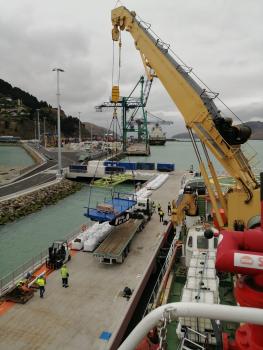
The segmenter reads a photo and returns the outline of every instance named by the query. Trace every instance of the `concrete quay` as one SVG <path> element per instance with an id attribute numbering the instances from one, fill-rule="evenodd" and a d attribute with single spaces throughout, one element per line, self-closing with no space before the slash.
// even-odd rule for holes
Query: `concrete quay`
<path id="1" fill-rule="evenodd" d="M 1 315 L 1 304 L 0 308 L 0 348 L 8 350 L 48 350 L 55 350 L 88 349 L 95 350 L 116 349 L 121 336 L 125 330 L 124 325 L 128 323 L 131 316 L 131 311 L 140 297 L 142 289 L 154 267 L 154 257 L 158 250 L 167 226 L 163 226 L 159 221 L 157 212 L 146 225 L 144 230 L 136 235 L 131 245 L 130 253 L 121 265 L 102 265 L 90 253 L 82 252 L 77 252 L 68 264 L 69 272 L 69 288 L 62 288 L 60 274 L 58 270 L 48 276 L 44 299 L 40 299 L 38 293 L 24 305 L 15 305 Z M 163 209 L 167 214 L 167 203 L 177 197 L 183 173 L 170 173 L 167 181 L 158 189 L 153 191 L 152 198 L 162 205 Z M 127 286 L 134 290 L 132 297 L 129 301 L 122 297 L 122 291 Z M 109 340 L 101 338 L 104 331 L 106 335 L 111 335 Z"/>

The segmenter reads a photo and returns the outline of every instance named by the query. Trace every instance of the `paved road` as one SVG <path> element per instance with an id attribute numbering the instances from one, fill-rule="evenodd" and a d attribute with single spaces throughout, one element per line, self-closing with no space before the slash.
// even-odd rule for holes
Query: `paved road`
<path id="1" fill-rule="evenodd" d="M 20 177 L 18 181 L 24 179 L 25 179 L 33 175 L 39 174 L 39 173 L 44 171 L 55 166 L 58 163 L 54 160 L 50 160 L 46 163 L 24 175 Z"/>
<path id="2" fill-rule="evenodd" d="M 18 192 L 28 189 L 31 187 L 39 185 L 56 179 L 56 174 L 40 173 L 32 177 L 24 179 L 21 181 L 16 182 L 4 187 L 0 187 L 0 198 L 4 196 L 5 196 Z"/>
<path id="3" fill-rule="evenodd" d="M 0 187 L 0 198 L 8 195 L 28 189 L 31 187 L 39 185 L 56 179 L 56 174 L 44 173 L 44 171 L 50 168 L 54 167 L 56 170 L 57 160 L 57 152 L 51 152 L 44 149 L 46 148 L 41 147 L 38 149 L 35 145 L 31 144 L 29 145 L 34 148 L 41 153 L 47 158 L 47 162 L 36 169 L 35 169 L 19 178 L 18 180 L 8 185 L 9 186 Z M 73 164 L 77 162 L 79 156 L 79 152 L 62 152 L 62 167 L 67 167 L 71 164 Z"/>
<path id="4" fill-rule="evenodd" d="M 26 174 L 21 177 L 16 181 L 7 186 L 0 187 L 0 198 L 8 195 L 28 189 L 31 187 L 39 185 L 56 179 L 56 174 L 43 173 L 50 168 L 57 169 L 57 151 L 49 151 L 40 145 L 39 149 L 35 144 L 29 143 L 30 147 L 34 148 L 46 158 L 47 162 L 39 167 Z M 63 168 L 67 167 L 72 164 L 78 163 L 79 155 L 82 153 L 78 151 L 74 152 L 62 152 L 62 166 Z M 93 156 L 98 157 L 99 153 Z"/>

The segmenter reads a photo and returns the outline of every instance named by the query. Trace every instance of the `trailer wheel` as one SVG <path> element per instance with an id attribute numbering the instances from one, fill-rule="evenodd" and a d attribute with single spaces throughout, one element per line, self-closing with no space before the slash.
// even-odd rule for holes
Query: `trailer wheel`
<path id="1" fill-rule="evenodd" d="M 124 252 L 124 256 L 127 257 L 130 251 L 130 242 L 126 247 Z"/>
<path id="2" fill-rule="evenodd" d="M 139 227 L 139 232 L 141 232 L 143 230 L 144 226 L 144 224 L 141 224 Z"/>

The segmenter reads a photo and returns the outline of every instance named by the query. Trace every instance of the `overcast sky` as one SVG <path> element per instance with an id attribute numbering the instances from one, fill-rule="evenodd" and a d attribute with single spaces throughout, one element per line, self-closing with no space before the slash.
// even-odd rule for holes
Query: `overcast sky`
<path id="1" fill-rule="evenodd" d="M 99 125 L 106 126 L 110 124 L 111 117 L 110 113 L 96 113 L 94 106 L 108 100 L 111 90 L 112 56 L 111 24 L 110 13 L 117 0 L 47 0 L 43 1 L 31 0 L 0 0 L 0 78 L 34 95 L 40 100 L 44 100 L 56 107 L 56 75 L 51 69 L 58 66 L 66 71 L 61 74 L 61 105 L 66 114 L 76 116 L 81 112 L 81 120 L 95 123 Z M 127 0 L 122 2 L 128 9 L 133 10 L 146 21 L 151 23 L 154 31 L 166 42 L 170 43 L 174 51 L 215 91 L 220 93 L 221 99 L 244 120 L 263 120 L 263 0 L 258 0 Z M 138 52 L 134 47 L 132 38 L 129 33 L 123 33 L 122 42 L 121 95 L 127 96 L 143 72 L 143 67 Z M 175 122 L 170 129 L 171 134 L 184 131 L 182 118 L 161 84 L 155 79 L 151 92 L 147 109 L 152 113 Z"/>

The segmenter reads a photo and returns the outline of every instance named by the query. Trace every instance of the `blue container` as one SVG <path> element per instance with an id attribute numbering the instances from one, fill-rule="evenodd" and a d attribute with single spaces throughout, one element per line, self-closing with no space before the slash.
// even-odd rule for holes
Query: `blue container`
<path id="1" fill-rule="evenodd" d="M 136 170 L 137 168 L 137 164 L 134 162 L 120 162 L 117 164 L 121 167 L 123 167 L 127 170 Z"/>
<path id="2" fill-rule="evenodd" d="M 174 171 L 175 167 L 174 163 L 157 163 L 157 169 L 158 171 L 162 171 L 167 172 Z"/>
<path id="3" fill-rule="evenodd" d="M 139 162 L 137 164 L 137 169 L 140 170 L 155 170 L 155 163 Z"/>
<path id="4" fill-rule="evenodd" d="M 115 161 L 105 160 L 107 161 L 104 161 L 103 165 L 106 166 L 118 166 L 119 164 L 119 162 Z"/>

